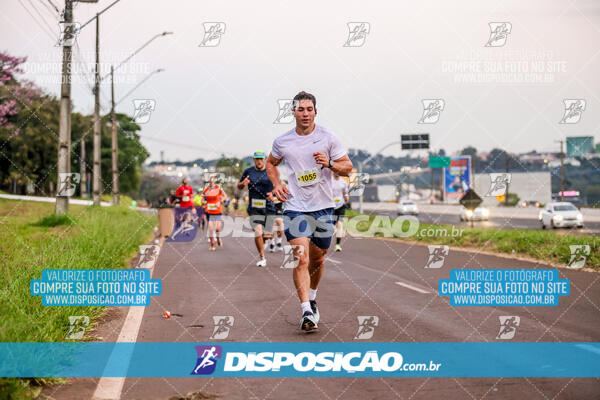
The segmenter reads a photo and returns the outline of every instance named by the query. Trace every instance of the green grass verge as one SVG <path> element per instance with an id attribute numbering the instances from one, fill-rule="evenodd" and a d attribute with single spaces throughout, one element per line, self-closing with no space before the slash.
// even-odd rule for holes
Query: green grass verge
<path id="1" fill-rule="evenodd" d="M 94 327 L 94 322 L 104 311 L 104 307 L 42 307 L 40 296 L 30 296 L 30 279 L 39 279 L 43 269 L 60 268 L 108 269 L 129 267 L 129 261 L 138 250 L 138 246 L 151 239 L 157 217 L 131 210 L 124 206 L 116 207 L 91 207 L 71 205 L 67 216 L 54 216 L 54 204 L 0 199 L 0 307 L 2 311 L 0 321 L 0 342 L 64 342 L 69 329 L 69 316 L 90 316 L 90 326 L 87 331 Z M 26 379 L 0 378 L 0 398 L 36 398 L 43 385 L 58 383 L 61 379 Z"/>
<path id="2" fill-rule="evenodd" d="M 438 244 L 473 248 L 500 253 L 532 257 L 540 261 L 566 265 L 569 261 L 571 256 L 570 245 L 590 245 L 590 253 L 587 257 L 585 267 L 600 271 L 600 237 L 589 235 L 575 235 L 559 231 L 527 230 L 518 229 L 510 230 L 479 228 L 470 228 L 462 226 L 419 224 L 417 232 L 411 236 L 403 236 L 392 229 L 393 237 L 401 238 L 408 241 L 431 244 Z M 355 224 L 359 232 L 367 231 L 374 222 L 375 215 L 369 215 L 369 222 L 364 221 Z M 358 215 L 356 211 L 347 211 L 346 216 L 350 219 Z M 408 223 L 404 223 L 404 230 L 408 230 Z M 381 233 L 375 233 L 375 236 L 385 236 Z M 382 221 L 376 224 L 383 227 Z M 463 232 L 459 236 L 457 229 Z M 456 235 L 452 236 L 453 228 Z"/>
<path id="3" fill-rule="evenodd" d="M 36 222 L 31 224 L 31 226 L 44 227 L 54 227 L 62 225 L 74 225 L 75 221 L 73 217 L 70 217 L 66 215 L 59 215 L 52 214 L 42 218 Z"/>
<path id="4" fill-rule="evenodd" d="M 39 279 L 43 269 L 76 268 L 94 269 L 105 268 L 125 268 L 130 259 L 137 251 L 139 245 L 148 241 L 156 224 L 155 216 L 143 214 L 123 207 L 100 207 L 70 206 L 68 217 L 57 217 L 53 216 L 54 204 L 6 200 L 0 200 L 0 289 L 0 307 L 3 316 L 0 320 L 0 342 L 62 342 L 69 329 L 68 315 L 87 315 L 92 320 L 102 314 L 103 307 L 46 307 L 41 305 L 41 297 L 30 296 L 30 279 Z"/>

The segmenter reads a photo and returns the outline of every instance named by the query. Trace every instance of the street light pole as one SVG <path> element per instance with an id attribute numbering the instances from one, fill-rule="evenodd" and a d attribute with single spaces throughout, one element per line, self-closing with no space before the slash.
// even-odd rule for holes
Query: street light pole
<path id="1" fill-rule="evenodd" d="M 83 136 L 80 140 L 80 194 L 83 199 L 87 198 L 87 182 L 85 162 L 85 139 Z"/>
<path id="2" fill-rule="evenodd" d="M 115 109 L 114 86 L 114 69 L 111 65 L 111 100 L 112 142 L 112 174 L 113 196 L 113 204 L 118 205 L 120 202 L 119 182 L 118 159 L 118 144 L 117 127 Z"/>
<path id="3" fill-rule="evenodd" d="M 61 177 L 70 172 L 69 158 L 70 126 L 71 101 L 70 97 L 71 89 L 71 72 L 72 50 L 71 46 L 63 44 L 63 52 L 62 75 L 60 106 L 59 137 L 57 163 L 57 182 L 55 212 L 56 215 L 65 215 L 68 211 L 69 200 L 67 196 L 61 195 Z M 65 24 L 64 41 L 72 40 L 73 36 L 73 0 L 65 0 L 64 20 Z"/>
<path id="4" fill-rule="evenodd" d="M 150 44 L 151 42 L 160 37 L 163 37 L 167 35 L 173 34 L 175 32 L 170 31 L 166 31 L 161 33 L 154 36 L 140 47 L 124 60 L 115 67 L 113 68 L 116 70 L 120 69 L 119 68 L 133 57 L 138 54 L 141 50 Z M 107 73 L 103 78 L 102 76 L 102 80 L 106 78 L 111 74 Z"/>
<path id="5" fill-rule="evenodd" d="M 101 122 L 99 112 L 100 114 L 100 90 L 99 86 L 100 82 L 100 78 L 99 43 L 99 14 L 96 14 L 96 54 L 95 77 L 94 95 L 95 97 L 94 113 L 93 136 L 94 136 L 93 143 L 93 204 L 99 207 L 101 200 Z"/>
<path id="6" fill-rule="evenodd" d="M 119 104 L 132 93 L 140 86 L 152 76 L 153 74 L 165 71 L 165 69 L 160 68 L 156 70 L 155 70 L 150 73 L 132 89 L 125 95 L 119 100 L 116 102 L 115 106 Z"/>

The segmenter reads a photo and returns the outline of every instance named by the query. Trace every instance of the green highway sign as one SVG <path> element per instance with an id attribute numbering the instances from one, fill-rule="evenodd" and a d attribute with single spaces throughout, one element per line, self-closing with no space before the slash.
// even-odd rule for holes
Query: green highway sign
<path id="1" fill-rule="evenodd" d="M 429 160 L 429 167 L 432 168 L 443 168 L 450 167 L 450 157 L 430 157 Z"/>

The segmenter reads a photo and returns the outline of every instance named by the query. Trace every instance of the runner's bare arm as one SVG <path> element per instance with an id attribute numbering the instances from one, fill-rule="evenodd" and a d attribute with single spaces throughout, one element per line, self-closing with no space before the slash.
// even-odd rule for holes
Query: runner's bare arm
<path id="1" fill-rule="evenodd" d="M 336 173 L 341 176 L 349 176 L 352 170 L 353 166 L 351 161 L 347 155 L 340 158 L 333 161 L 332 171 Z M 325 167 L 329 167 L 329 159 L 326 154 L 319 152 L 315 152 L 313 155 L 317 164 L 321 164 Z"/>
<path id="2" fill-rule="evenodd" d="M 271 154 L 269 154 L 266 165 L 267 174 L 272 183 L 274 188 L 272 192 L 280 201 L 286 201 L 289 192 L 286 186 L 280 179 L 279 172 L 277 167 L 282 161 L 282 159 L 277 159 Z"/>

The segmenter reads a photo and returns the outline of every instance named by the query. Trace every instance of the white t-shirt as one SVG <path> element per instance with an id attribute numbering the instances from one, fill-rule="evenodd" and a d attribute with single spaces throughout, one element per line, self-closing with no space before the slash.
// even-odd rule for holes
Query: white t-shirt
<path id="1" fill-rule="evenodd" d="M 337 160 L 347 154 L 340 140 L 333 132 L 319 125 L 315 125 L 315 129 L 310 134 L 302 136 L 297 134 L 294 128 L 278 137 L 274 140 L 271 154 L 276 158 L 284 160 L 288 173 L 288 187 L 290 194 L 284 206 L 286 210 L 310 212 L 334 207 L 333 182 L 333 174 L 330 168 L 321 168 L 323 165 L 317 164 L 313 156 L 314 152 L 322 152 L 331 160 Z"/>
<path id="2" fill-rule="evenodd" d="M 342 207 L 345 203 L 344 196 L 347 192 L 348 185 L 344 178 L 335 179 L 334 177 L 333 182 L 333 187 L 334 205 L 335 209 Z"/>

